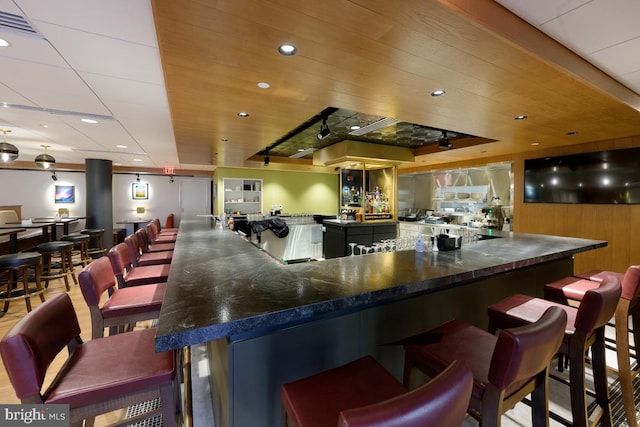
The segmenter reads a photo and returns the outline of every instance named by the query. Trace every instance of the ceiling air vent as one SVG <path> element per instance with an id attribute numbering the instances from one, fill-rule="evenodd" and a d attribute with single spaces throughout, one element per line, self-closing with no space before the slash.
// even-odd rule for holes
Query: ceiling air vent
<path id="1" fill-rule="evenodd" d="M 5 31 L 33 37 L 43 38 L 41 34 L 37 31 L 25 17 L 7 12 L 3 11 L 0 11 L 0 31 Z"/>

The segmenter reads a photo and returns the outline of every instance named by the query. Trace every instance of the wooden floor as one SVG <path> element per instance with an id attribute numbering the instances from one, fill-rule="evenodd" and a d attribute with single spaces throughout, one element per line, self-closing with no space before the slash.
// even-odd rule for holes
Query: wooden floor
<path id="1" fill-rule="evenodd" d="M 88 307 L 84 300 L 79 286 L 74 284 L 70 278 L 70 285 L 71 289 L 69 293 L 78 317 L 81 330 L 81 336 L 83 340 L 88 341 L 91 339 L 91 321 Z M 13 325 L 27 313 L 25 302 L 21 300 L 11 301 L 8 311 L 0 319 L 0 337 L 4 336 Z M 6 404 L 21 403 L 15 394 L 1 360 L 0 361 L 0 403 Z M 50 282 L 45 294 L 45 300 L 57 294 L 65 292 L 65 285 L 63 279 L 55 279 Z M 104 426 L 114 422 L 124 417 L 124 411 L 118 411 L 98 418 L 96 421 L 96 427 Z M 66 348 L 52 364 L 48 372 L 53 373 L 57 372 L 59 368 L 67 357 Z M 31 302 L 33 309 L 41 304 L 39 296 L 31 297 Z M 137 328 L 150 327 L 150 322 L 142 322 L 137 324 Z M 45 387 L 54 378 L 48 374 L 45 380 Z M 81 271 L 81 267 L 76 267 L 76 274 Z M 3 301 L 0 305 L 0 311 L 4 304 Z"/>

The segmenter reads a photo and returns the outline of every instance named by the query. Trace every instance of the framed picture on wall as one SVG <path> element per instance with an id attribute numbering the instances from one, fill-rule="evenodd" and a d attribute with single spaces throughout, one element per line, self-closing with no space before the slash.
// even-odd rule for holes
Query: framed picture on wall
<path id="1" fill-rule="evenodd" d="M 148 199 L 148 184 L 144 183 L 145 184 L 137 183 L 133 183 L 132 186 L 132 199 L 137 200 L 144 200 Z"/>
<path id="2" fill-rule="evenodd" d="M 55 194 L 54 199 L 55 203 L 75 203 L 75 187 L 72 185 L 55 185 Z"/>

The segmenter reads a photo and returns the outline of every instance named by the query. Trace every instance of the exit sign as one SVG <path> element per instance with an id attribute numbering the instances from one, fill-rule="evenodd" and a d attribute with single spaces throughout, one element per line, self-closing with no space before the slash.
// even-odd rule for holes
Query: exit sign
<path id="1" fill-rule="evenodd" d="M 175 175 L 175 168 L 172 166 L 165 166 L 164 169 L 164 174 L 169 175 Z"/>

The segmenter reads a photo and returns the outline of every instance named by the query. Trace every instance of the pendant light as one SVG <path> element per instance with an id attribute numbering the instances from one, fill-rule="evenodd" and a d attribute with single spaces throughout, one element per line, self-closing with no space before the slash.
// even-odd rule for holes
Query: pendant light
<path id="1" fill-rule="evenodd" d="M 51 146 L 48 145 L 40 145 L 44 148 L 44 153 L 39 155 L 35 158 L 35 162 L 37 167 L 44 170 L 53 169 L 55 166 L 56 161 L 55 158 L 48 154 L 47 154 L 46 150 Z"/>
<path id="2" fill-rule="evenodd" d="M 3 132 L 3 141 L 0 145 L 0 161 L 5 163 L 13 161 L 18 158 L 19 151 L 17 147 L 11 144 L 6 141 L 6 136 L 7 132 L 11 132 L 11 130 L 4 129 L 0 129 L 1 132 Z"/>

